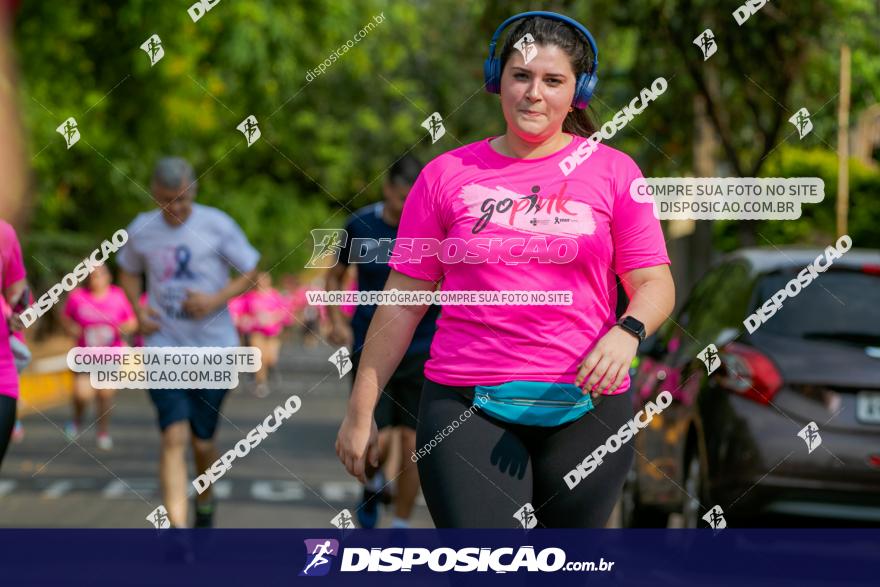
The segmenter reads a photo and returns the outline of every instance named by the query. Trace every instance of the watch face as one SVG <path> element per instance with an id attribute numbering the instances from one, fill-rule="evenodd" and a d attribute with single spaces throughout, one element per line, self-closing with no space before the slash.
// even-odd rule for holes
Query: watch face
<path id="1" fill-rule="evenodd" d="M 641 340 L 644 336 L 645 332 L 644 325 L 639 321 L 631 316 L 627 316 L 622 320 L 622 325 L 634 333 L 638 335 Z"/>
<path id="2" fill-rule="evenodd" d="M 642 325 L 639 321 L 632 317 L 628 316 L 624 318 L 624 324 L 631 328 L 638 329 Z"/>

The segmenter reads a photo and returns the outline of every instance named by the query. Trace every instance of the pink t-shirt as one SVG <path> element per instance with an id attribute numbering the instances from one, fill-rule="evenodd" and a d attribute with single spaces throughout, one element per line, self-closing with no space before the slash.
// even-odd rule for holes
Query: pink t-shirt
<path id="1" fill-rule="evenodd" d="M 290 326 L 294 324 L 296 311 L 295 304 L 296 304 L 295 297 L 295 293 L 287 291 L 285 291 L 280 294 L 285 306 L 285 316 L 283 322 L 283 326 Z"/>
<path id="2" fill-rule="evenodd" d="M 26 277 L 20 245 L 13 227 L 5 221 L 0 220 L 0 287 L 0 292 Z M 9 330 L 6 315 L 2 315 L 2 329 L 0 329 L 0 394 L 17 398 L 19 394 L 18 376 L 9 342 Z"/>
<path id="3" fill-rule="evenodd" d="M 119 328 L 125 322 L 136 317 L 122 289 L 112 284 L 102 297 L 95 297 L 87 288 L 78 288 L 72 291 L 64 307 L 64 315 L 82 327 L 83 331 L 76 344 L 80 347 L 93 347 L 98 346 L 115 347 L 123 345 Z"/>
<path id="4" fill-rule="evenodd" d="M 288 313 L 286 299 L 274 289 L 266 291 L 252 290 L 247 296 L 247 313 L 252 321 L 252 330 L 268 336 L 276 336 L 282 331 L 285 319 Z"/>
<path id="5" fill-rule="evenodd" d="M 229 299 L 227 305 L 234 324 L 240 334 L 247 334 L 252 331 L 250 318 L 247 314 L 248 297 L 250 296 L 250 292 Z"/>
<path id="6" fill-rule="evenodd" d="M 572 291 L 572 305 L 443 305 L 425 371 L 426 378 L 441 384 L 455 386 L 493 385 L 514 381 L 573 383 L 581 362 L 602 336 L 614 326 L 616 301 L 615 277 L 634 269 L 670 263 L 659 221 L 654 217 L 651 204 L 638 204 L 629 195 L 630 182 L 643 175 L 631 157 L 603 144 L 566 177 L 558 165 L 586 139 L 575 136 L 571 143 L 553 155 L 534 159 L 511 158 L 497 153 L 486 138 L 438 156 L 425 167 L 407 196 L 390 267 L 412 278 L 442 282 L 441 291 L 476 290 Z M 483 253 L 478 262 L 443 263 L 436 255 L 403 260 L 400 242 L 401 237 L 474 240 L 484 239 L 479 247 L 466 248 Z M 577 243 L 566 263 L 542 262 L 561 259 L 563 247 L 553 247 L 558 238 Z M 630 383 L 628 374 L 616 393 L 626 392 Z M 515 238 L 527 246 L 503 248 Z M 519 259 L 519 264 L 509 264 L 504 260 Z"/>
<path id="7" fill-rule="evenodd" d="M 299 286 L 294 290 L 291 302 L 291 310 L 297 315 L 304 310 L 309 307 L 307 295 L 306 293 L 310 289 L 306 286 Z"/>

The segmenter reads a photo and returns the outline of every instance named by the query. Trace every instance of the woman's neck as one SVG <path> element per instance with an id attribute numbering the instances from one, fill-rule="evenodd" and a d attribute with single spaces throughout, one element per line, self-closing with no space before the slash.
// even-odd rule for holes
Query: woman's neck
<path id="1" fill-rule="evenodd" d="M 508 131 L 506 134 L 493 140 L 491 144 L 496 151 L 506 156 L 524 159 L 528 159 L 539 158 L 551 155 L 568 145 L 574 138 L 566 133 L 561 132 L 541 142 L 534 143 L 525 141 L 514 133 Z"/>

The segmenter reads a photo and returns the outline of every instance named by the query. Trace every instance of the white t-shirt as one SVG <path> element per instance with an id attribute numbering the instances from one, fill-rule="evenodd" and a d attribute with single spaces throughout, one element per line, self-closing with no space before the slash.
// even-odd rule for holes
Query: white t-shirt
<path id="1" fill-rule="evenodd" d="M 229 281 L 229 267 L 243 274 L 255 268 L 260 257 L 236 222 L 224 211 L 194 203 L 192 213 L 181 226 L 172 226 L 166 223 L 160 209 L 139 214 L 127 228 L 129 240 L 119 252 L 117 259 L 121 269 L 133 274 L 146 273 L 149 304 L 161 314 L 160 329 L 145 339 L 145 346 L 234 346 L 238 344 L 238 336 L 226 306 L 200 320 L 194 319 L 181 309 L 188 290 L 205 293 L 214 293 L 223 289 Z"/>

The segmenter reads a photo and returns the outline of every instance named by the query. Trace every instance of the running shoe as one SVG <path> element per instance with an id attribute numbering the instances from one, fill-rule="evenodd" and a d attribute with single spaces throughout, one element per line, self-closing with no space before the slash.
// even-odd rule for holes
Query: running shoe
<path id="1" fill-rule="evenodd" d="M 212 499 L 208 504 L 201 504 L 196 501 L 195 508 L 195 519 L 194 528 L 209 528 L 213 527 L 213 518 L 215 507 L 215 501 Z"/>
<path id="2" fill-rule="evenodd" d="M 378 522 L 379 514 L 379 507 L 383 497 L 385 482 L 384 475 L 380 469 L 371 480 L 364 486 L 362 497 L 357 509 L 357 517 L 361 528 L 370 529 L 374 528 Z"/>
<path id="3" fill-rule="evenodd" d="M 11 439 L 13 443 L 21 443 L 24 438 L 24 429 L 20 421 L 21 420 L 16 420 L 12 434 Z"/>
<path id="4" fill-rule="evenodd" d="M 72 421 L 70 421 L 65 424 L 64 429 L 64 433 L 68 440 L 74 441 L 78 437 L 79 433 L 79 428 L 77 424 Z"/>
<path id="5" fill-rule="evenodd" d="M 402 519 L 395 516 L 391 522 L 391 529 L 401 530 L 410 529 L 411 525 L 408 519 Z"/>
<path id="6" fill-rule="evenodd" d="M 381 491 L 380 498 L 384 505 L 390 505 L 394 498 L 396 490 L 396 483 L 393 479 L 390 483 L 385 483 Z"/>
<path id="7" fill-rule="evenodd" d="M 113 446 L 113 441 L 109 434 L 105 433 L 98 433 L 96 440 L 98 449 L 104 451 L 108 451 L 112 450 Z"/>

